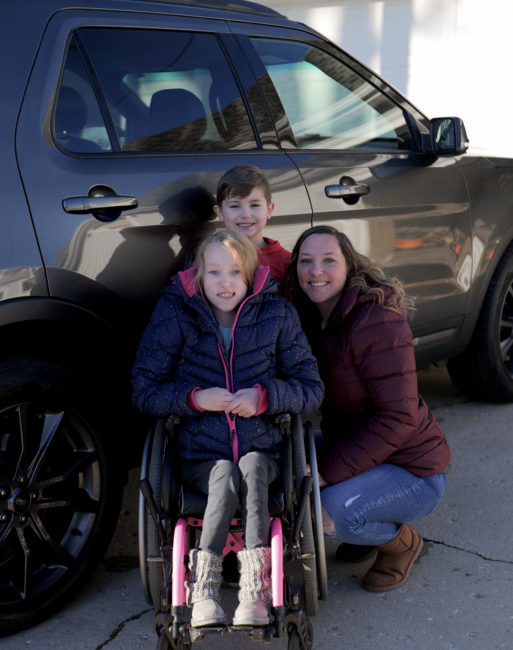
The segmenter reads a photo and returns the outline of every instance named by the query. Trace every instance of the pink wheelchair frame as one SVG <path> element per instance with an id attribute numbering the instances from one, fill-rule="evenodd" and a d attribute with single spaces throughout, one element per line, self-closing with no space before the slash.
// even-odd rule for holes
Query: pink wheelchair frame
<path id="1" fill-rule="evenodd" d="M 312 650 L 313 630 L 309 617 L 316 613 L 319 599 L 327 599 L 327 576 L 317 471 L 307 472 L 306 441 L 310 466 L 316 471 L 315 443 L 311 423 L 306 423 L 304 430 L 299 417 L 286 414 L 277 418 L 284 436 L 283 467 L 283 505 L 280 512 L 272 512 L 270 524 L 271 566 L 271 622 L 265 626 L 246 627 L 226 625 L 192 628 L 188 619 L 186 599 L 187 557 L 192 538 L 197 538 L 202 524 L 201 515 L 187 513 L 183 488 L 178 484 L 175 491 L 168 489 L 174 478 L 168 471 L 177 454 L 173 431 L 179 420 L 172 417 L 166 421 L 160 420 L 148 435 L 142 459 L 139 510 L 139 555 L 142 583 L 146 599 L 156 609 L 155 626 L 158 637 L 157 650 L 181 650 L 211 634 L 245 632 L 256 640 L 270 641 L 272 637 L 288 637 L 288 650 Z M 242 519 L 233 519 L 224 553 L 243 549 Z M 182 498 L 177 500 L 177 490 Z M 289 536 L 284 536 L 284 526 Z"/>

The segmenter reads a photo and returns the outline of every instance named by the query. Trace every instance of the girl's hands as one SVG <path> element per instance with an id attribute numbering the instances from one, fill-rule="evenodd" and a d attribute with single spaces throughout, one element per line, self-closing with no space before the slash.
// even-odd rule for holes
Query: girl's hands
<path id="1" fill-rule="evenodd" d="M 194 400 L 197 406 L 203 410 L 208 411 L 229 411 L 229 406 L 233 400 L 234 397 L 232 393 L 226 389 L 217 387 L 199 390 L 194 393 Z"/>
<path id="2" fill-rule="evenodd" d="M 258 388 L 247 388 L 245 389 L 241 389 L 236 392 L 229 407 L 229 412 L 246 418 L 254 416 L 257 412 L 260 399 L 260 394 Z"/>
<path id="3" fill-rule="evenodd" d="M 257 388 L 250 388 L 242 389 L 233 394 L 226 389 L 217 387 L 199 390 L 194 393 L 194 401 L 199 408 L 206 411 L 222 411 L 247 418 L 255 415 L 257 411 L 260 399 L 260 395 Z"/>

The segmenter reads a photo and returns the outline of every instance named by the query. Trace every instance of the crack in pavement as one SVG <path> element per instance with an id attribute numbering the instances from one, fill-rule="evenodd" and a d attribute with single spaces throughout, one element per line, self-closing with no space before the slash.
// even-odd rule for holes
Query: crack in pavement
<path id="1" fill-rule="evenodd" d="M 128 622 L 136 620 L 140 618 L 148 612 L 153 610 L 152 608 L 148 608 L 138 613 L 131 616 L 121 622 L 113 631 L 110 635 L 105 641 L 95 648 L 95 650 L 100 650 L 110 643 L 122 630 Z"/>
<path id="2" fill-rule="evenodd" d="M 424 541 L 432 544 L 446 547 L 476 556 L 486 561 L 497 563 L 509 564 L 509 565 L 513 564 L 513 560 L 498 559 L 486 556 L 482 553 L 464 548 L 438 540 L 423 537 Z M 105 641 L 95 648 L 95 650 L 101 650 L 117 637 L 117 636 L 123 629 L 127 623 L 137 620 L 152 610 L 152 608 L 148 608 L 123 620 L 113 631 Z"/>
<path id="3" fill-rule="evenodd" d="M 435 544 L 474 555 L 483 559 L 490 562 L 510 564 L 513 564 L 512 560 L 499 559 L 488 557 L 477 551 L 475 551 L 456 546 L 442 541 L 431 539 L 424 537 L 424 541 L 430 543 Z"/>

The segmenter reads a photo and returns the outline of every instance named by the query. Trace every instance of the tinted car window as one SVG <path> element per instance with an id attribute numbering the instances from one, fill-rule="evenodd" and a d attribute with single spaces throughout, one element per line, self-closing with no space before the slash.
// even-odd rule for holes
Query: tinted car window
<path id="1" fill-rule="evenodd" d="M 73 39 L 69 48 L 65 67 L 63 73 L 56 109 L 54 126 L 56 139 L 61 147 L 69 151 L 80 153 L 91 153 L 112 150 L 111 145 L 99 106 L 77 46 L 76 40 Z"/>
<path id="2" fill-rule="evenodd" d="M 132 152 L 157 151 L 248 149 L 256 147 L 255 136 L 236 82 L 216 36 L 212 34 L 179 31 L 92 28 L 78 29 L 67 56 L 57 107 L 55 132 L 59 143 L 68 150 L 85 152 L 114 150 Z M 76 124 L 78 104 L 90 106 L 80 124 Z M 96 87 L 106 121 L 101 118 L 91 85 Z M 66 138 L 72 127 L 77 137 L 73 142 Z M 111 131 L 111 144 L 106 134 Z"/>
<path id="3" fill-rule="evenodd" d="M 352 148 L 409 149 L 410 136 L 402 110 L 380 91 L 339 60 L 322 50 L 305 43 L 279 39 L 252 38 L 252 42 L 264 64 L 289 120 L 297 148 L 348 149 Z"/>

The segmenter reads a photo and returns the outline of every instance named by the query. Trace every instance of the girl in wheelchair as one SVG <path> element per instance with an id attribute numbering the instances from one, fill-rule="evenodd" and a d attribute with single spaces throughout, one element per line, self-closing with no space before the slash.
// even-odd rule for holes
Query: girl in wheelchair
<path id="1" fill-rule="evenodd" d="M 222 579 L 222 553 L 233 517 L 240 506 L 244 527 L 245 548 L 237 553 L 240 574 L 238 602 L 232 625 L 245 626 L 269 624 L 268 608 L 270 579 L 268 488 L 278 474 L 281 432 L 273 416 L 280 413 L 312 413 L 320 407 L 324 391 L 316 363 L 293 306 L 276 293 L 277 284 L 266 267 L 259 267 L 255 248 L 247 238 L 237 232 L 219 231 L 204 240 L 198 249 L 195 266 L 178 274 L 164 290 L 140 342 L 132 375 L 134 403 L 143 414 L 159 418 L 176 415 L 181 417 L 178 433 L 183 479 L 208 495 L 199 547 L 189 553 L 188 599 L 192 607 L 191 626 L 197 627 L 227 623 L 227 618 L 219 602 L 219 592 Z"/>

